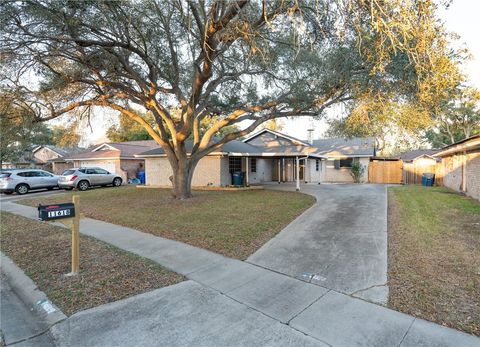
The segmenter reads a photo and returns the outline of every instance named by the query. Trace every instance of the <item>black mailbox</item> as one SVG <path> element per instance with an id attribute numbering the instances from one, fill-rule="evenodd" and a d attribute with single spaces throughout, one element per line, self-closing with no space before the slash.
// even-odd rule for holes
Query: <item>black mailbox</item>
<path id="1" fill-rule="evenodd" d="M 44 221 L 60 219 L 71 218 L 75 216 L 75 205 L 72 203 L 61 203 L 63 204 L 45 205 L 38 205 L 39 219 Z"/>

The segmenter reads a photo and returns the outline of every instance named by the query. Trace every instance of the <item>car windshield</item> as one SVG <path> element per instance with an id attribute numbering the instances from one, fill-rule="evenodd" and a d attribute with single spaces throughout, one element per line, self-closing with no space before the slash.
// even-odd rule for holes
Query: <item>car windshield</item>
<path id="1" fill-rule="evenodd" d="M 62 175 L 65 176 L 71 175 L 75 173 L 75 170 L 67 170 L 65 171 L 64 171 Z"/>
<path id="2" fill-rule="evenodd" d="M 5 172 L 1 173 L 0 174 L 0 178 L 6 178 L 11 176 L 11 173 Z"/>

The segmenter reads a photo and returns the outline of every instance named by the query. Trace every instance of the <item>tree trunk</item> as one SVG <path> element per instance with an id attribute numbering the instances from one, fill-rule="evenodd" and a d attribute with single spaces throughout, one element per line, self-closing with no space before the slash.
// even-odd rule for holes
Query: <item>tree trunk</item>
<path id="1" fill-rule="evenodd" d="M 173 175 L 172 179 L 173 191 L 172 191 L 174 199 L 181 199 L 179 200 L 187 199 L 192 197 L 191 188 L 192 178 L 196 163 L 190 159 L 184 158 L 186 159 L 179 160 L 177 168 L 173 170 Z"/>

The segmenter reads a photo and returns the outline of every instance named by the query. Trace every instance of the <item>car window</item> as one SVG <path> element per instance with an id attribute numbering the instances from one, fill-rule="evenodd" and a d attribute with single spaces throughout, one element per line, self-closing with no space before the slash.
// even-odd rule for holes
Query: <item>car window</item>
<path id="1" fill-rule="evenodd" d="M 109 174 L 109 172 L 103 169 L 95 169 L 96 173 L 99 174 Z"/>
<path id="2" fill-rule="evenodd" d="M 75 170 L 67 170 L 63 172 L 62 175 L 65 176 L 71 175 L 75 173 Z"/>
<path id="3" fill-rule="evenodd" d="M 85 174 L 86 172 L 86 170 L 85 169 L 81 169 L 77 171 L 80 171 L 78 172 Z"/>
<path id="4" fill-rule="evenodd" d="M 21 172 L 17 173 L 17 176 L 24 177 L 37 177 L 37 173 L 36 172 L 28 171 L 26 172 Z"/>
<path id="5" fill-rule="evenodd" d="M 53 177 L 53 175 L 47 172 L 41 171 L 39 171 L 38 174 L 39 176 L 44 177 Z"/>
<path id="6" fill-rule="evenodd" d="M 86 174 L 96 174 L 96 170 L 94 169 L 87 169 L 86 172 Z"/>
<path id="7" fill-rule="evenodd" d="M 5 172 L 1 173 L 0 174 L 0 178 L 6 178 L 11 176 L 11 173 Z"/>

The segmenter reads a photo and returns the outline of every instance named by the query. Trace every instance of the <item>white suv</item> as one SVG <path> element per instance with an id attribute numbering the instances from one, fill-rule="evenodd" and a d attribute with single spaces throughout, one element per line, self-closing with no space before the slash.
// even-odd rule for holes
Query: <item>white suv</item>
<path id="1" fill-rule="evenodd" d="M 50 190 L 58 187 L 58 182 L 59 176 L 53 174 L 43 170 L 35 169 L 25 169 L 5 170 L 5 169 L 0 172 L 0 193 L 11 194 L 14 192 L 21 195 L 28 193 L 28 191 L 32 190 L 45 188 Z"/>

